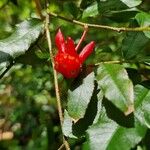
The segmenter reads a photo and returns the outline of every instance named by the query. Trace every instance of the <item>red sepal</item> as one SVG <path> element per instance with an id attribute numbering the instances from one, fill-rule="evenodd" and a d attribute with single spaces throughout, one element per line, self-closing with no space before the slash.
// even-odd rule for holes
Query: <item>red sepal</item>
<path id="1" fill-rule="evenodd" d="M 65 44 L 65 40 L 63 35 L 60 29 L 58 29 L 58 31 L 55 37 L 55 43 L 58 49 L 58 51 L 63 52 L 65 52 L 66 47 Z"/>
<path id="2" fill-rule="evenodd" d="M 95 46 L 95 42 L 93 41 L 91 42 L 85 46 L 81 52 L 80 51 L 79 58 L 81 63 L 83 63 L 86 59 L 93 51 Z"/>
<path id="3" fill-rule="evenodd" d="M 74 42 L 71 37 L 67 37 L 66 44 L 66 51 L 65 52 L 71 55 L 77 55 L 75 48 L 75 46 Z"/>

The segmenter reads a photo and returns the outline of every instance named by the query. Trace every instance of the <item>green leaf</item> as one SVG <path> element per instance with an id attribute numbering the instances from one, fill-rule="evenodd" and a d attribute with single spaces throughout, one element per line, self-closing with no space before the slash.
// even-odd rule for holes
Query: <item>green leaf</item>
<path id="1" fill-rule="evenodd" d="M 77 18 L 79 13 L 79 9 L 78 8 L 74 2 L 68 2 L 64 3 L 63 7 L 64 5 L 64 11 L 65 9 L 67 13 L 70 14 L 75 18 Z"/>
<path id="2" fill-rule="evenodd" d="M 82 148 L 82 150 L 90 150 L 90 146 L 89 146 L 88 142 L 84 142 L 86 143 L 83 143 Z"/>
<path id="3" fill-rule="evenodd" d="M 49 54 L 46 50 L 46 52 L 44 52 L 40 50 L 36 51 L 35 52 L 36 56 L 41 59 L 45 59 L 48 60 L 49 58 Z"/>
<path id="4" fill-rule="evenodd" d="M 114 11 L 127 9 L 128 7 L 123 3 L 119 0 L 107 0 L 103 1 L 99 1 L 98 4 L 98 10 L 100 14 L 108 13 L 109 12 Z"/>
<path id="5" fill-rule="evenodd" d="M 112 136 L 115 132 L 115 130 L 117 130 L 118 125 L 114 122 L 110 120 L 102 120 L 102 119 L 104 119 L 102 115 L 101 119 L 102 117 L 101 121 L 93 125 L 87 130 L 88 140 L 90 147 L 90 149 L 95 150 L 103 150 L 107 149 L 107 147 L 109 144 L 109 142 Z"/>
<path id="6" fill-rule="evenodd" d="M 136 111 L 135 112 L 135 117 L 141 122 L 139 123 L 146 125 L 149 129 L 150 127 L 150 90 L 141 85 L 136 85 L 135 88 L 135 107 Z"/>
<path id="7" fill-rule="evenodd" d="M 65 109 L 64 116 L 64 120 L 62 128 L 63 132 L 63 134 L 67 137 L 73 138 L 77 138 L 77 137 L 73 135 L 72 131 L 73 121 L 66 110 Z"/>
<path id="8" fill-rule="evenodd" d="M 137 6 L 141 4 L 142 0 L 120 0 L 129 7 L 131 7 L 129 8 L 133 7 Z"/>
<path id="9" fill-rule="evenodd" d="M 121 65 L 117 64 L 103 64 L 98 68 L 97 73 L 97 78 L 98 84 L 103 91 L 104 94 L 106 98 L 110 101 L 117 107 L 126 114 L 132 113 L 134 109 L 133 106 L 133 101 L 134 97 L 133 90 L 133 85 L 131 81 L 129 79 L 126 71 Z"/>
<path id="10" fill-rule="evenodd" d="M 96 83 L 95 82 L 95 86 L 94 89 L 93 94 L 86 110 L 86 112 L 83 118 L 80 119 L 76 122 L 74 124 L 72 128 L 73 128 L 73 134 L 78 137 L 81 137 L 85 135 L 85 132 L 91 124 L 97 120 L 98 117 L 99 119 L 99 113 L 101 106 L 101 102 L 103 102 L 99 100 L 98 102 L 98 97 L 101 98 L 99 97 L 101 96 L 97 96 L 97 94 L 99 90 Z"/>
<path id="11" fill-rule="evenodd" d="M 83 11 L 82 18 L 91 17 L 96 17 L 94 16 L 98 15 L 98 7 L 97 3 L 94 3 L 88 7 Z"/>
<path id="12" fill-rule="evenodd" d="M 97 103 L 97 112 L 94 120 L 93 123 L 96 123 L 98 121 L 100 114 L 100 113 L 102 109 L 102 101 L 104 96 L 102 90 L 100 90 L 100 91 L 97 95 L 98 102 Z"/>
<path id="13" fill-rule="evenodd" d="M 110 13 L 113 11 L 123 10 L 139 5 L 141 2 L 141 0 L 132 0 L 134 1 L 126 0 L 109 0 L 105 1 L 100 1 L 93 3 L 89 6 L 83 11 L 83 16 L 82 16 L 83 18 L 90 17 L 94 17 L 98 15 L 99 14 L 104 14 L 106 13 L 108 15 L 107 13 L 109 12 Z"/>
<path id="14" fill-rule="evenodd" d="M 110 19 L 115 21 L 116 22 L 120 22 L 118 23 L 123 22 L 127 22 L 137 14 L 137 12 L 138 12 L 140 11 L 136 8 L 129 8 L 127 9 L 115 11 L 110 11 L 112 12 L 107 13 L 107 17 L 111 18 Z"/>
<path id="15" fill-rule="evenodd" d="M 150 25 L 150 14 L 143 12 L 139 13 L 135 16 L 135 18 L 140 26 L 143 27 L 149 27 Z M 146 35 L 149 39 L 150 37 L 150 31 L 144 31 L 145 37 Z"/>
<path id="16" fill-rule="evenodd" d="M 139 54 L 143 50 L 145 46 L 149 41 L 149 39 L 141 32 L 130 32 L 126 33 L 126 36 L 123 41 L 121 51 L 122 49 L 123 54 L 126 59 L 130 59 L 134 57 Z"/>
<path id="17" fill-rule="evenodd" d="M 90 145 L 90 149 L 99 150 L 106 150 L 104 149 L 111 150 L 130 150 L 130 149 L 135 147 L 135 145 L 139 143 L 145 134 L 146 129 L 141 127 L 138 128 L 140 129 L 132 128 L 126 128 L 118 126 L 115 123 L 109 122 L 105 123 L 101 123 L 94 125 L 87 131 L 88 133 Z M 141 134 L 137 131 L 140 130 L 142 130 L 142 132 Z"/>
<path id="18" fill-rule="evenodd" d="M 18 25 L 17 26 L 15 31 L 12 35 L 5 39 L 1 40 L 0 41 L 0 63 L 5 62 L 3 61 L 8 61 L 17 57 L 25 53 L 29 48 L 32 43 L 36 41 L 36 40 L 39 36 L 42 31 L 43 27 L 43 26 L 42 22 L 37 19 L 30 19 L 32 20 L 25 21 L 21 23 Z"/>
<path id="19" fill-rule="evenodd" d="M 63 130 L 64 135 L 68 137 L 73 138 L 81 137 L 85 135 L 85 132 L 90 125 L 99 118 L 99 113 L 101 109 L 100 110 L 101 106 L 101 102 L 103 102 L 99 100 L 99 101 L 97 104 L 97 92 L 100 90 L 96 88 L 98 87 L 97 86 L 96 83 L 94 89 L 93 94 L 86 110 L 84 117 L 80 119 L 75 122 L 74 123 L 74 118 L 71 118 L 66 110 L 65 109 L 64 116 L 64 120 L 62 128 Z M 101 98 L 102 96 L 101 97 L 99 93 L 98 96 L 100 100 L 100 96 Z"/>
<path id="20" fill-rule="evenodd" d="M 121 150 L 130 150 L 130 149 L 135 147 L 136 143 L 137 145 L 145 135 L 146 131 L 146 128 L 137 123 L 136 123 L 134 128 L 127 128 L 119 126 L 118 124 L 111 120 L 107 117 L 106 113 L 103 108 L 98 122 L 92 125 L 87 131 L 88 141 L 89 146 L 90 144 L 90 149 L 95 150 Z"/>
<path id="21" fill-rule="evenodd" d="M 91 98 L 93 93 L 94 87 L 94 73 L 92 73 L 94 72 L 90 73 L 87 77 L 83 79 L 82 83 L 77 87 L 75 89 L 71 90 L 68 91 L 68 112 L 71 117 L 78 120 L 79 119 L 84 117 L 85 113 Z"/>

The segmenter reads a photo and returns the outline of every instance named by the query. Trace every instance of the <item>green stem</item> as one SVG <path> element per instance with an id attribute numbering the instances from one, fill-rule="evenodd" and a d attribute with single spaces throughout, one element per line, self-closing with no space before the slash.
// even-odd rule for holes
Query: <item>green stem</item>
<path id="1" fill-rule="evenodd" d="M 90 28 L 95 28 L 102 29 L 111 30 L 119 32 L 127 32 L 131 31 L 136 32 L 146 31 L 150 31 L 150 27 L 147 26 L 141 27 L 130 28 L 126 27 L 116 27 L 108 26 L 104 25 L 96 24 L 85 23 L 77 20 L 71 19 L 69 19 L 63 16 L 61 16 L 55 13 L 49 12 L 48 12 L 50 16 L 52 16 L 66 21 L 72 23 L 79 25 L 83 27 L 88 26 Z"/>

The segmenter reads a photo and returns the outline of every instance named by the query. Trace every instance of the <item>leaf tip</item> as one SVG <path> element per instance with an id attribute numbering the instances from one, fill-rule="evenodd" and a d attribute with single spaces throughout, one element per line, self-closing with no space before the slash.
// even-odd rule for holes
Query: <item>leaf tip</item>
<path id="1" fill-rule="evenodd" d="M 134 113 L 134 105 L 132 104 L 128 107 L 127 111 L 124 112 L 125 116 L 126 116 L 132 113 L 133 111 Z"/>

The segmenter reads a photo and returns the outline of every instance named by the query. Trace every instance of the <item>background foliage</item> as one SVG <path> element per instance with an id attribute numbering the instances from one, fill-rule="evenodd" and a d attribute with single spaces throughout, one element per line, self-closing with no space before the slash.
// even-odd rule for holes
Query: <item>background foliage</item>
<path id="1" fill-rule="evenodd" d="M 71 149 L 96 150 L 150 150 L 150 50 L 150 31 L 136 32 L 119 32 L 94 28 L 90 28 L 87 36 L 83 44 L 84 45 L 93 39 L 96 43 L 95 51 L 87 60 L 79 77 L 71 80 L 65 79 L 59 73 L 58 77 L 60 92 L 64 114 L 63 133 L 68 139 Z M 38 13 L 36 8 L 35 1 L 27 0 L 0 0 L 0 71 L 1 75 L 0 84 L 0 149 L 9 150 L 20 150 L 24 149 L 31 150 L 39 150 L 58 149 L 62 143 L 62 134 L 57 109 L 53 76 L 53 72 L 50 61 L 47 43 L 44 30 L 44 22 L 39 19 Z M 137 27 L 150 26 L 150 0 L 104 0 L 51 0 L 50 5 L 46 9 L 46 0 L 41 0 L 43 14 L 47 11 L 55 13 L 65 17 L 93 24 L 99 24 L 117 27 Z M 55 53 L 55 48 L 54 39 L 56 31 L 60 26 L 65 36 L 71 36 L 77 43 L 83 31 L 82 27 L 76 24 L 72 24 L 58 17 L 51 16 L 50 21 L 50 28 L 52 40 L 52 46 Z M 6 67 L 10 70 L 2 77 Z"/>

